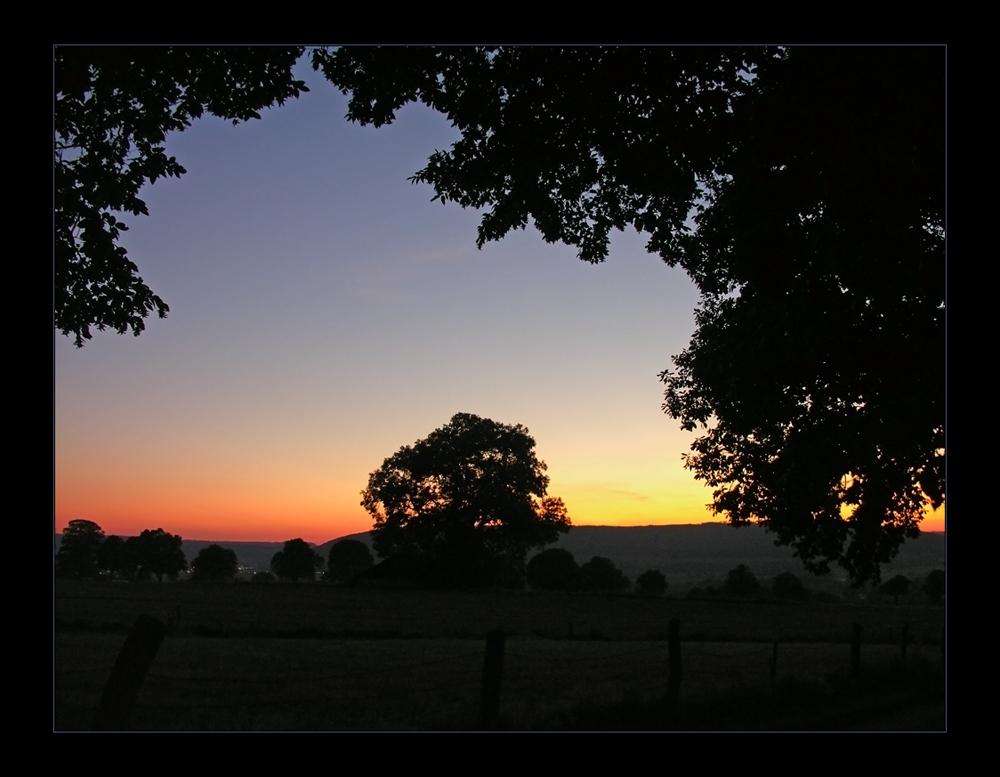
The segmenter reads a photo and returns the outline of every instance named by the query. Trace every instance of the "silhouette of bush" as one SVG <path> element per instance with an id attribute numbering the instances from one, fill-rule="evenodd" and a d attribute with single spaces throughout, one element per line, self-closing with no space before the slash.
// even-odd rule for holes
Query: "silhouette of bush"
<path id="1" fill-rule="evenodd" d="M 331 546 L 328 559 L 327 579 L 334 582 L 347 583 L 351 582 L 359 575 L 373 566 L 374 560 L 368 546 L 359 540 L 344 539 Z"/>
<path id="2" fill-rule="evenodd" d="M 569 590 L 575 587 L 579 571 L 579 567 L 571 551 L 559 548 L 552 548 L 539 553 L 530 559 L 527 565 L 527 580 L 530 587 L 537 590 Z"/>
<path id="3" fill-rule="evenodd" d="M 323 559 L 310 545 L 300 538 L 286 541 L 282 550 L 273 556 L 271 564 L 272 570 L 278 578 L 297 582 L 302 579 L 311 581 L 315 580 L 316 571 L 323 566 Z"/>
<path id="4" fill-rule="evenodd" d="M 923 583 L 922 590 L 929 601 L 933 603 L 938 603 L 942 601 L 946 592 L 946 576 L 944 570 L 934 570 L 928 574 Z"/>
<path id="5" fill-rule="evenodd" d="M 666 591 L 668 586 L 665 577 L 660 571 L 651 569 L 641 574 L 636 581 L 639 593 L 643 595 L 652 596 L 662 596 Z"/>
<path id="6" fill-rule="evenodd" d="M 722 589 L 725 594 L 736 596 L 746 596 L 754 594 L 760 591 L 761 586 L 756 577 L 746 565 L 740 565 L 728 573 Z"/>
<path id="7" fill-rule="evenodd" d="M 191 564 L 192 572 L 191 580 L 196 582 L 232 580 L 236 576 L 239 566 L 237 556 L 233 550 L 224 548 L 217 544 L 213 544 L 201 550 Z"/>
<path id="8" fill-rule="evenodd" d="M 893 596 L 895 604 L 898 604 L 899 596 L 905 596 L 909 591 L 911 585 L 911 581 L 903 575 L 897 575 L 878 588 L 878 592 L 887 595 Z"/>
<path id="9" fill-rule="evenodd" d="M 795 574 L 785 571 L 774 578 L 772 586 L 773 593 L 779 598 L 788 599 L 801 599 L 805 597 L 805 589 L 801 580 Z"/>
<path id="10" fill-rule="evenodd" d="M 578 577 L 578 586 L 581 590 L 592 591 L 619 591 L 629 587 L 630 581 L 613 563 L 609 558 L 595 556 L 589 561 L 582 565 Z"/>

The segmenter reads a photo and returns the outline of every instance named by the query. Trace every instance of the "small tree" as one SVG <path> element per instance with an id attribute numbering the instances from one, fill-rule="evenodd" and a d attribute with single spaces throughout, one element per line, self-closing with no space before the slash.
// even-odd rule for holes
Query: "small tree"
<path id="1" fill-rule="evenodd" d="M 762 587 L 756 577 L 746 565 L 740 565 L 729 572 L 723 587 L 723 592 L 728 595 L 743 596 L 751 595 L 758 592 Z"/>
<path id="2" fill-rule="evenodd" d="M 233 550 L 224 548 L 217 544 L 212 544 L 200 551 L 192 563 L 192 581 L 220 581 L 231 580 L 236 576 L 239 565 L 237 557 Z"/>
<path id="3" fill-rule="evenodd" d="M 297 583 L 299 579 L 315 580 L 316 571 L 322 567 L 323 559 L 310 545 L 300 538 L 287 541 L 284 545 L 283 550 L 279 552 L 272 558 L 271 569 L 278 578 L 290 580 Z"/>
<path id="4" fill-rule="evenodd" d="M 923 591 L 929 601 L 933 603 L 938 603 L 942 601 L 946 592 L 946 576 L 944 570 L 934 570 L 928 574 L 923 583 Z"/>
<path id="5" fill-rule="evenodd" d="M 331 546 L 328 559 L 327 576 L 329 580 L 344 583 L 348 583 L 354 580 L 357 576 L 371 567 L 374 562 L 371 552 L 366 544 L 358 540 L 344 539 Z"/>
<path id="6" fill-rule="evenodd" d="M 137 561 L 141 569 L 141 573 L 150 573 L 155 574 L 161 583 L 165 575 L 170 579 L 176 579 L 179 573 L 187 568 L 188 564 L 182 549 L 182 538 L 178 535 L 172 535 L 159 528 L 155 530 L 144 530 L 137 539 L 134 546 Z"/>
<path id="7" fill-rule="evenodd" d="M 797 576 L 787 571 L 780 574 L 774 578 L 772 586 L 773 593 L 779 598 L 792 599 L 802 599 L 805 595 L 805 589 L 803 583 Z"/>
<path id="8" fill-rule="evenodd" d="M 594 591 L 619 591 L 628 587 L 630 583 L 627 577 L 613 563 L 609 558 L 596 556 L 581 566 L 578 578 L 578 587 L 583 590 Z"/>
<path id="9" fill-rule="evenodd" d="M 70 577 L 78 579 L 96 577 L 98 570 L 98 555 L 105 538 L 104 533 L 100 526 L 89 520 L 76 519 L 71 521 L 63 531 L 60 547 L 56 555 L 56 572 L 58 577 Z"/>
<path id="10" fill-rule="evenodd" d="M 911 585 L 911 581 L 903 575 L 897 575 L 880 586 L 878 591 L 883 594 L 894 596 L 894 603 L 897 604 L 900 596 L 905 596 L 909 591 Z"/>
<path id="11" fill-rule="evenodd" d="M 527 581 L 531 588 L 541 590 L 568 590 L 574 588 L 579 571 L 579 567 L 570 551 L 559 548 L 552 548 L 540 552 L 529 560 L 527 566 Z"/>
<path id="12" fill-rule="evenodd" d="M 124 539 L 114 534 L 106 538 L 98 553 L 98 565 L 100 570 L 110 572 L 112 577 L 118 574 L 129 576 L 134 569 L 134 561 L 130 559 L 130 552 Z"/>
<path id="13" fill-rule="evenodd" d="M 640 594 L 648 596 L 662 596 L 668 588 L 665 576 L 660 571 L 651 569 L 641 574 L 637 579 L 638 590 Z"/>

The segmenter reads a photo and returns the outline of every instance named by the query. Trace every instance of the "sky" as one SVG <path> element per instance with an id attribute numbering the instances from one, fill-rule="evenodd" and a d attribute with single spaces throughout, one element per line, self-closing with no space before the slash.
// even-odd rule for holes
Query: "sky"
<path id="1" fill-rule="evenodd" d="M 546 244 L 532 227 L 476 250 L 477 212 L 431 201 L 433 189 L 407 181 L 435 150 L 448 148 L 458 135 L 444 117 L 416 104 L 401 109 L 394 124 L 376 130 L 346 122 L 346 97 L 300 62 L 310 92 L 243 125 L 206 117 L 167 138 L 166 149 L 188 172 L 179 179 L 161 179 L 141 192 L 151 215 L 129 218 L 122 242 L 146 283 L 171 307 L 167 320 L 149 319 L 141 337 L 98 331 L 82 350 L 55 334 L 55 531 L 77 518 L 95 521 L 110 536 L 161 528 L 186 539 L 278 542 L 297 537 L 317 543 L 372 528 L 371 518 L 360 505 L 360 491 L 386 458 L 465 412 L 528 428 L 550 476 L 549 494 L 563 498 L 573 524 L 622 526 L 719 521 L 707 508 L 712 492 L 682 466 L 694 437 L 662 412 L 663 388 L 657 377 L 691 339 L 698 293 L 684 272 L 645 252 L 642 235 L 616 234 L 605 264 L 585 264 L 570 247 Z M 944 530 L 941 510 L 923 528 Z"/>

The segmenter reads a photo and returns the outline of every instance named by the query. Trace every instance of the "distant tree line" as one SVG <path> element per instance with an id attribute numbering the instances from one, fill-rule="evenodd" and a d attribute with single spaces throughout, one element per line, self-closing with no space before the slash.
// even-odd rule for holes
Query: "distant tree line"
<path id="1" fill-rule="evenodd" d="M 57 577 L 81 579 L 94 578 L 103 573 L 131 581 L 148 579 L 155 575 L 158 580 L 177 578 L 178 574 L 189 567 L 182 549 L 182 538 L 178 535 L 172 535 L 162 529 L 144 530 L 140 535 L 124 539 L 114 535 L 106 537 L 100 526 L 92 521 L 77 519 L 70 522 L 63 531 L 61 544 L 55 559 Z"/>

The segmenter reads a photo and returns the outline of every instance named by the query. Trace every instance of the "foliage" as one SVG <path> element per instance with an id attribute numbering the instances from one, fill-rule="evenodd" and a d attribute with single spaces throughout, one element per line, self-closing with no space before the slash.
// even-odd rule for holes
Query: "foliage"
<path id="1" fill-rule="evenodd" d="M 911 581 L 905 576 L 900 574 L 895 576 L 881 585 L 878 589 L 879 593 L 892 596 L 897 604 L 900 596 L 905 596 L 909 592 L 911 585 Z"/>
<path id="2" fill-rule="evenodd" d="M 118 536 L 112 535 L 106 538 L 100 548 L 97 560 L 99 569 L 110 572 L 113 578 L 116 574 L 121 574 L 131 578 L 134 573 L 136 563 L 125 540 Z"/>
<path id="3" fill-rule="evenodd" d="M 374 561 L 368 546 L 360 540 L 344 539 L 331 546 L 329 553 L 327 576 L 329 580 L 346 583 L 353 581 L 357 576 L 372 566 Z"/>
<path id="4" fill-rule="evenodd" d="M 483 210 L 478 245 L 533 223 L 546 241 L 572 244 L 587 262 L 607 257 L 610 231 L 630 226 L 649 235 L 648 249 L 689 272 L 702 294 L 693 341 L 660 376 L 666 385 L 664 409 L 687 430 L 702 429 L 686 465 L 715 490 L 713 509 L 736 523 L 763 522 L 816 573 L 839 562 L 857 583 L 874 580 L 905 538 L 915 536 L 926 507 L 944 504 L 945 53 L 942 47 L 756 48 L 344 48 L 316 52 L 313 64 L 350 97 L 348 118 L 377 126 L 391 122 L 398 107 L 417 100 L 445 114 L 462 135 L 449 151 L 436 151 L 412 180 L 432 185 L 437 199 Z"/>
<path id="5" fill-rule="evenodd" d="M 180 572 L 185 570 L 188 565 L 182 549 L 182 538 L 178 535 L 172 535 L 159 528 L 155 530 L 145 530 L 136 538 L 133 546 L 136 559 L 142 574 L 154 573 L 161 583 L 165 574 L 170 579 L 175 579 Z"/>
<path id="6" fill-rule="evenodd" d="M 723 592 L 728 595 L 733 595 L 740 596 L 751 595 L 758 592 L 762 587 L 756 577 L 746 565 L 740 565 L 729 572 L 723 585 Z"/>
<path id="7" fill-rule="evenodd" d="M 637 587 L 640 594 L 650 596 L 662 596 L 666 591 L 668 587 L 665 576 L 660 571 L 650 569 L 640 575 L 636 581 Z"/>
<path id="8" fill-rule="evenodd" d="M 300 538 L 296 538 L 285 542 L 283 550 L 276 553 L 272 559 L 271 566 L 273 572 L 278 578 L 290 580 L 296 582 L 301 579 L 312 581 L 315 577 L 316 573 L 323 565 L 323 558 L 310 545 Z"/>
<path id="9" fill-rule="evenodd" d="M 569 529 L 571 523 L 561 499 L 546 496 L 548 481 L 545 464 L 534 455 L 535 442 L 524 427 L 507 425 L 460 412 L 448 424 L 410 446 L 404 446 L 372 473 L 360 503 L 374 519 L 373 536 L 375 549 L 383 558 L 398 555 L 419 557 L 431 584 L 448 586 L 489 585 L 520 571 L 523 579 L 524 558 L 530 548 L 547 544 Z"/>
<path id="10" fill-rule="evenodd" d="M 308 91 L 303 82 L 292 78 L 291 70 L 303 48 L 115 47 L 57 46 L 54 51 L 55 116 L 54 125 L 55 327 L 81 345 L 91 337 L 91 327 L 140 334 L 150 312 L 165 318 L 169 307 L 143 282 L 118 239 L 127 226 L 119 218 L 122 214 L 148 215 L 147 207 L 138 195 L 142 187 L 163 177 L 178 177 L 186 171 L 173 157 L 167 157 L 162 146 L 168 132 L 185 130 L 194 119 L 208 113 L 237 123 L 259 117 L 260 110 Z"/>
<path id="11" fill-rule="evenodd" d="M 577 579 L 577 585 L 579 589 L 587 591 L 620 591 L 629 587 L 630 583 L 627 577 L 614 564 L 611 560 L 605 557 L 594 556 L 587 562 L 581 565 Z"/>
<path id="12" fill-rule="evenodd" d="M 540 552 L 528 560 L 526 574 L 528 583 L 533 589 L 544 590 L 570 590 L 576 586 L 576 580 L 579 573 L 579 567 L 572 553 L 566 549 L 558 548 L 551 548 Z"/>
<path id="13" fill-rule="evenodd" d="M 779 598 L 794 599 L 802 599 L 805 595 L 805 588 L 800 578 L 792 573 L 786 571 L 776 576 L 773 581 L 772 588 L 774 594 Z"/>
<path id="14" fill-rule="evenodd" d="M 942 601 L 946 593 L 946 576 L 944 570 L 934 570 L 928 574 L 923 583 L 922 590 L 929 601 L 937 603 Z"/>
<path id="15" fill-rule="evenodd" d="M 77 519 L 71 520 L 62 533 L 60 546 L 56 556 L 56 574 L 60 577 L 72 577 L 78 579 L 95 577 L 98 571 L 98 555 L 104 540 L 104 533 L 100 526 L 89 520 Z"/>
<path id="16" fill-rule="evenodd" d="M 201 550 L 191 564 L 193 581 L 218 581 L 231 580 L 236 576 L 239 566 L 237 556 L 233 550 L 224 548 L 217 544 L 212 544 Z"/>

